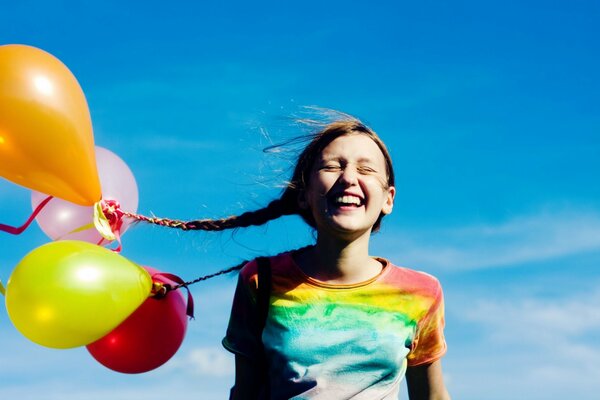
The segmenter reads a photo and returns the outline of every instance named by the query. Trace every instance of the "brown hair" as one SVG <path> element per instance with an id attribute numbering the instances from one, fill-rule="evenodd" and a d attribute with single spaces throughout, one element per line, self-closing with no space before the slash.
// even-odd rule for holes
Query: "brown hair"
<path id="1" fill-rule="evenodd" d="M 297 204 L 299 195 L 307 189 L 310 183 L 310 177 L 312 169 L 324 148 L 326 147 L 337 138 L 342 136 L 354 134 L 361 134 L 365 135 L 375 142 L 381 151 L 384 157 L 386 166 L 386 187 L 394 186 L 395 180 L 391 157 L 385 145 L 376 133 L 357 119 L 352 118 L 335 121 L 325 126 L 325 128 L 312 135 L 310 142 L 299 155 L 291 178 L 280 199 L 291 207 L 293 202 L 296 209 L 296 213 L 300 215 L 306 223 L 315 228 L 315 222 L 310 210 L 303 209 L 299 208 Z M 381 214 L 373 226 L 373 232 L 379 229 L 383 214 Z"/>
<path id="2" fill-rule="evenodd" d="M 326 125 L 317 132 L 301 138 L 293 139 L 289 142 L 296 142 L 300 139 L 308 140 L 308 143 L 299 155 L 296 161 L 294 171 L 280 198 L 272 201 L 265 207 L 258 210 L 246 212 L 238 216 L 232 216 L 221 219 L 209 219 L 190 221 L 180 221 L 161 218 L 144 218 L 148 222 L 188 230 L 202 230 L 215 231 L 261 225 L 285 215 L 299 214 L 310 227 L 316 228 L 315 222 L 310 210 L 300 208 L 298 202 L 300 194 L 305 191 L 310 183 L 310 177 L 313 166 L 325 147 L 337 138 L 345 135 L 360 134 L 365 135 L 375 142 L 384 156 L 386 167 L 387 187 L 394 186 L 395 178 L 391 158 L 386 146 L 376 133 L 357 119 L 346 114 L 336 113 L 341 118 Z M 375 233 L 379 228 L 384 215 L 382 212 L 371 230 Z M 315 121 L 305 120 L 299 120 L 299 122 L 313 125 Z M 277 145 L 269 147 L 266 151 L 281 147 Z"/>

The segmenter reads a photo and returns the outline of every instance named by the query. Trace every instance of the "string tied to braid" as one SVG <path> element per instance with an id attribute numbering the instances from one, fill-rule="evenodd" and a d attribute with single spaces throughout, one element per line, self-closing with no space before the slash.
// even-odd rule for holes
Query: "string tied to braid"
<path id="1" fill-rule="evenodd" d="M 186 282 L 178 276 L 170 273 L 160 272 L 156 272 L 151 275 L 153 281 L 153 285 L 151 290 L 151 294 L 154 298 L 159 299 L 164 298 L 171 291 L 183 288 L 187 291 L 187 301 L 186 314 L 190 319 L 194 319 L 194 303 L 193 298 Z M 175 283 L 175 285 L 164 281 L 164 279 Z"/>
<path id="2" fill-rule="evenodd" d="M 207 275 L 198 278 L 191 281 L 185 281 L 181 278 L 171 273 L 158 272 L 151 275 L 153 280 L 153 284 L 150 295 L 157 299 L 161 299 L 168 295 L 169 292 L 183 288 L 187 291 L 187 303 L 186 314 L 190 319 L 194 319 L 194 303 L 193 298 L 189 289 L 190 285 L 218 276 L 240 270 L 247 262 L 246 260 L 238 265 Z M 168 280 L 177 284 L 162 282 L 164 280 Z M 164 278 L 159 280 L 155 278 Z"/>
<path id="3" fill-rule="evenodd" d="M 117 240 L 119 246 L 113 251 L 120 252 L 122 248 L 121 239 L 121 231 L 123 227 L 123 217 L 127 214 L 120 209 L 120 204 L 117 200 L 109 199 L 103 199 L 94 205 L 94 212 L 93 223 L 96 229 L 102 237 L 110 242 Z M 98 244 L 99 244 L 103 241 L 101 240 Z"/>
<path id="4" fill-rule="evenodd" d="M 166 218 L 154 217 L 150 217 L 122 210 L 118 201 L 111 199 L 103 199 L 94 205 L 94 210 L 95 214 L 94 221 L 96 228 L 104 238 L 111 241 L 116 239 L 123 225 L 123 218 L 127 217 L 132 219 L 136 222 L 144 222 L 156 225 L 185 230 L 219 230 L 218 223 L 212 220 L 208 219 L 192 221 L 184 221 Z"/>

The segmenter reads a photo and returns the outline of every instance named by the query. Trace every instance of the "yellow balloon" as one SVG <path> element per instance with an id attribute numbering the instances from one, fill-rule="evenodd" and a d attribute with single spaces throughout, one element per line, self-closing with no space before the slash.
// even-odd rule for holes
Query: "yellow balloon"
<path id="1" fill-rule="evenodd" d="M 6 285 L 6 304 L 9 317 L 16 328 L 26 337 L 32 341 L 44 346 L 54 348 L 70 348 L 86 345 L 99 339 L 114 329 L 144 302 L 151 293 L 152 279 L 146 270 L 116 253 L 100 246 L 80 241 L 56 241 L 42 246 L 32 251 L 22 259 L 13 272 Z"/>
<path id="2" fill-rule="evenodd" d="M 90 114 L 84 94 L 77 80 L 63 63 L 48 53 L 33 47 L 22 45 L 0 45 L 0 176 L 25 187 L 81 205 L 90 206 L 101 199 L 101 189 L 95 159 L 93 134 Z"/>

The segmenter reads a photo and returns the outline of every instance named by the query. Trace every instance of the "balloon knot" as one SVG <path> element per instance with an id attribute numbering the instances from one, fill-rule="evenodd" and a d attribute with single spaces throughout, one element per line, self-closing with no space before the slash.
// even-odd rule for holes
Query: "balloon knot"
<path id="1" fill-rule="evenodd" d="M 123 218 L 125 214 L 120 208 L 120 205 L 118 201 L 110 199 L 102 199 L 94 205 L 94 224 L 97 230 L 103 238 L 109 241 L 118 240 L 120 244 L 120 235 L 123 224 Z M 119 247 L 117 251 L 121 250 L 119 245 Z"/>
<path id="2" fill-rule="evenodd" d="M 116 200 L 108 199 L 104 199 L 100 201 L 102 207 L 102 211 L 108 221 L 110 225 L 113 230 L 120 229 L 122 225 L 122 220 L 124 213 L 120 208 L 120 203 Z"/>
<path id="3" fill-rule="evenodd" d="M 152 296 L 158 299 L 165 297 L 168 292 L 170 289 L 170 285 L 161 283 L 162 282 L 153 282 L 151 293 Z"/>

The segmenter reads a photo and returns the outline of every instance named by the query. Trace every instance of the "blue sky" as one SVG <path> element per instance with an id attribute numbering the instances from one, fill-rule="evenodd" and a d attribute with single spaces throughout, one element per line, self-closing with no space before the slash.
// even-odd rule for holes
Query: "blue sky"
<path id="1" fill-rule="evenodd" d="M 376 130 L 389 145 L 396 169 L 398 194 L 394 213 L 384 221 L 382 232 L 373 237 L 372 253 L 390 258 L 394 263 L 430 272 L 440 278 L 446 294 L 448 353 L 443 362 L 448 386 L 455 399 L 587 399 L 600 390 L 600 216 L 600 82 L 599 5 L 593 1 L 471 1 L 378 2 L 369 6 L 340 2 L 128 2 L 22 1 L 0 6 L 0 44 L 24 43 L 46 50 L 64 62 L 79 80 L 90 106 L 96 144 L 119 154 L 134 173 L 140 191 L 139 213 L 185 219 L 220 217 L 260 207 L 277 196 L 290 168 L 288 159 L 260 151 L 264 146 L 299 134 L 289 119 L 310 104 L 355 114 Z M 92 359 L 83 348 L 67 350 L 46 349 L 27 340 L 16 331 L 5 312 L 0 312 L 0 384 L 3 396 L 30 399 L 161 399 L 167 396 L 224 399 L 233 379 L 233 358 L 221 348 L 235 277 L 222 277 L 190 287 L 198 307 L 182 347 L 170 362 L 150 374 L 122 375 L 106 369 Z M 296 217 L 287 217 L 264 226 L 231 233 L 191 233 L 139 225 L 124 234 L 122 255 L 136 262 L 177 274 L 187 281 L 261 254 L 272 254 L 311 242 L 311 233 Z M 0 279 L 5 283 L 22 256 L 50 240 L 34 225 L 21 236 L 0 235 Z M 2 179 L 0 183 L 0 222 L 19 226 L 30 214 L 30 191 Z"/>

